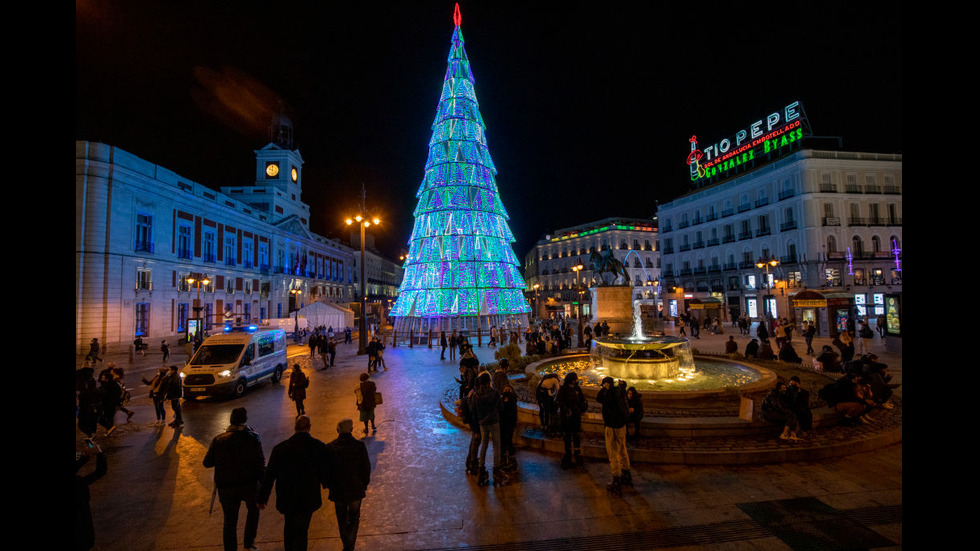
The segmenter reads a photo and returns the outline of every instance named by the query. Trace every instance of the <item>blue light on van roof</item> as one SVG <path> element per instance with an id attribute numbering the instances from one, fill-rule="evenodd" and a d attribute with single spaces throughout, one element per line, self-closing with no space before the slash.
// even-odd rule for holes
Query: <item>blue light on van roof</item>
<path id="1" fill-rule="evenodd" d="M 235 326 L 229 323 L 224 326 L 223 331 L 225 333 L 236 332 L 234 331 L 243 332 L 255 333 L 258 329 L 258 325 L 253 324 L 246 326 Z"/>

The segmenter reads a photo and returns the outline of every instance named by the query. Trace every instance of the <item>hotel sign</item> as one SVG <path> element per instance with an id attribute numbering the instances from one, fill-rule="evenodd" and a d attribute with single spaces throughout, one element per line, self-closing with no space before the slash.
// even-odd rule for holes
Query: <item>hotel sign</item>
<path id="1" fill-rule="evenodd" d="M 753 168 L 776 158 L 787 152 L 796 150 L 805 135 L 803 130 L 805 118 L 799 101 L 795 101 L 781 109 L 738 130 L 734 135 L 699 149 L 696 136 L 690 137 L 691 149 L 686 162 L 690 166 L 691 182 L 697 182 L 721 175 L 729 175 Z"/>

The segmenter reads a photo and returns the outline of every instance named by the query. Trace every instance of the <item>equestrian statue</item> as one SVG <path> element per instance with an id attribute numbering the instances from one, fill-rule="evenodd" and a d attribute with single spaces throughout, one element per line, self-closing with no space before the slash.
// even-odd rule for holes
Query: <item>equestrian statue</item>
<path id="1" fill-rule="evenodd" d="M 616 282 L 616 277 L 621 276 L 624 278 L 626 286 L 630 284 L 630 277 L 625 267 L 622 262 L 614 257 L 612 250 L 608 250 L 601 254 L 593 248 L 590 252 L 590 261 L 592 265 L 595 276 L 602 284 L 606 284 L 603 275 L 606 272 L 610 272 L 614 275 L 613 282 Z"/>

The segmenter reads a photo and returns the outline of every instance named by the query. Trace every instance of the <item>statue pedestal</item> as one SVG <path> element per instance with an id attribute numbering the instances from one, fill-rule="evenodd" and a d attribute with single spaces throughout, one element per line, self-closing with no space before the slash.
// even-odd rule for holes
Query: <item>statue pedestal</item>
<path id="1" fill-rule="evenodd" d="M 590 288 L 592 303 L 593 322 L 606 322 L 609 326 L 611 335 L 618 335 L 623 336 L 631 334 L 633 326 L 633 287 L 626 285 L 618 286 L 603 286 Z"/>

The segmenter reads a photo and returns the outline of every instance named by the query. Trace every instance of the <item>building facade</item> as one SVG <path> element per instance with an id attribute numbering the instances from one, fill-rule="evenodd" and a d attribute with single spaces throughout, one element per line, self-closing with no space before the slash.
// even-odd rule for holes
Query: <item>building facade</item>
<path id="1" fill-rule="evenodd" d="M 207 330 L 230 319 L 253 323 L 282 317 L 316 300 L 346 305 L 358 298 L 354 249 L 341 243 L 315 234 L 309 230 L 309 207 L 301 201 L 303 160 L 288 140 L 276 140 L 256 152 L 256 181 L 251 185 L 228 187 L 216 191 L 113 146 L 87 141 L 76 141 L 76 347 L 84 353 L 93 337 L 106 347 L 128 346 L 137 335 L 153 347 L 163 338 L 173 344 L 187 338 L 188 331 L 199 325 Z"/>
<path id="2" fill-rule="evenodd" d="M 593 269 L 590 257 L 592 250 L 602 254 L 609 252 L 622 263 L 630 277 L 630 285 L 635 287 L 633 294 L 634 300 L 656 300 L 660 271 L 659 252 L 657 248 L 657 219 L 608 218 L 562 229 L 540 239 L 525 256 L 524 274 L 528 285 L 528 297 L 536 317 L 576 316 L 581 304 L 583 317 L 591 318 L 594 313 L 590 311 L 591 295 L 588 289 L 599 283 L 600 276 Z M 601 278 L 607 283 L 614 283 L 614 275 L 607 273 Z"/>
<path id="3" fill-rule="evenodd" d="M 821 334 L 834 333 L 842 315 L 873 319 L 884 312 L 885 295 L 901 293 L 902 201 L 902 155 L 878 154 L 801 149 L 762 167 L 697 190 L 659 206 L 660 243 L 666 315 L 677 316 L 693 308 L 729 320 L 744 313 L 754 320 L 768 317 L 815 321 Z M 794 302 L 792 298 L 808 288 L 826 299 L 844 298 L 849 305 L 838 312 L 815 303 Z"/>

